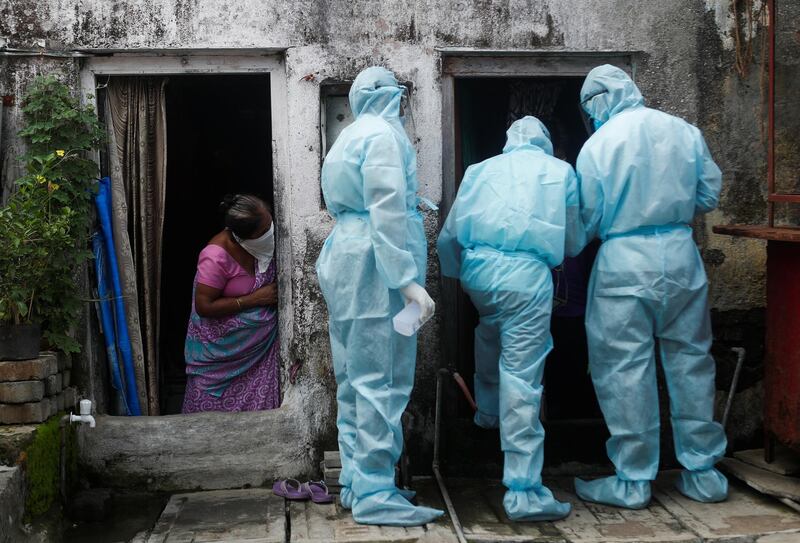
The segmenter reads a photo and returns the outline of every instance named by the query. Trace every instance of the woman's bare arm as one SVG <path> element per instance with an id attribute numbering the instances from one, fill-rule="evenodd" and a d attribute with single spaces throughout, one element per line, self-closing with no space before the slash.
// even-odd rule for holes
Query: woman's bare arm
<path id="1" fill-rule="evenodd" d="M 274 305 L 277 303 L 277 283 L 272 283 L 261 287 L 250 294 L 239 297 L 223 297 L 223 290 L 198 283 L 195 292 L 195 309 L 198 315 L 205 318 L 217 318 L 230 316 L 255 307 Z"/>

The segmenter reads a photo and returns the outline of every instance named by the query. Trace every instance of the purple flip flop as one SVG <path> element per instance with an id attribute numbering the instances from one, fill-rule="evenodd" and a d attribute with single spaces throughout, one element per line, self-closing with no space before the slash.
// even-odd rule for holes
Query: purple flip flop
<path id="1" fill-rule="evenodd" d="M 314 482 L 316 481 L 310 481 L 303 484 L 301 487 L 315 504 L 325 504 L 334 502 L 335 497 L 330 494 L 324 481 Z"/>
<path id="2" fill-rule="evenodd" d="M 298 481 L 294 479 L 286 479 L 284 480 L 279 480 L 275 482 L 272 489 L 274 494 L 289 500 L 302 501 L 314 497 L 310 490 L 306 488 L 307 484 L 302 484 Z"/>

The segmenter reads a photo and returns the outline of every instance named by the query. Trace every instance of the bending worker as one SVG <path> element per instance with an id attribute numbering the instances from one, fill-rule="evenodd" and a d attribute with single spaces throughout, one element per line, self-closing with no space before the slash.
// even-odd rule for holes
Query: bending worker
<path id="1" fill-rule="evenodd" d="M 342 506 L 352 509 L 354 520 L 359 523 L 404 526 L 422 525 L 443 515 L 442 511 L 412 505 L 395 486 L 395 467 L 403 447 L 401 416 L 406 407 L 413 384 L 416 358 L 416 336 L 404 337 L 393 330 L 392 317 L 403 309 L 405 302 L 415 301 L 420 305 L 423 320 L 433 314 L 434 304 L 423 287 L 426 273 L 426 242 L 421 215 L 417 209 L 416 153 L 401 124 L 401 100 L 406 92 L 389 70 L 374 66 L 359 73 L 348 94 L 355 121 L 343 130 L 325 158 L 322 170 L 322 189 L 327 209 L 337 223 L 325 242 L 316 265 L 320 286 L 328 307 L 331 347 L 337 386 L 339 446 L 341 457 Z"/>
<path id="2" fill-rule="evenodd" d="M 541 480 L 544 432 L 539 417 L 545 359 L 552 348 L 550 321 L 553 296 L 551 269 L 563 261 L 566 236 L 572 246 L 581 246 L 582 229 L 578 215 L 577 181 L 571 165 L 552 157 L 553 149 L 547 129 L 538 119 L 528 116 L 514 122 L 507 132 L 507 141 L 502 154 L 468 167 L 437 243 L 442 272 L 446 276 L 458 278 L 480 314 L 480 321 L 475 331 L 475 388 L 478 407 L 474 423 L 485 428 L 499 428 L 505 457 L 503 483 L 508 488 L 502 504 L 511 520 L 555 520 L 569 515 L 571 505 L 557 501 Z"/>
<path id="3" fill-rule="evenodd" d="M 617 475 L 588 482 L 576 479 L 577 494 L 585 500 L 631 508 L 645 508 L 651 497 L 650 482 L 656 478 L 659 461 L 659 411 L 654 349 L 656 337 L 670 397 L 671 418 L 677 459 L 685 468 L 676 484 L 680 493 L 700 502 L 715 502 L 727 498 L 727 479 L 713 467 L 726 451 L 726 439 L 721 425 L 713 421 L 715 366 L 709 351 L 712 341 L 707 294 L 707 277 L 689 225 L 696 213 L 706 213 L 717 207 L 722 174 L 712 159 L 700 131 L 683 120 L 644 106 L 643 96 L 628 75 L 618 68 L 606 64 L 590 71 L 581 89 L 581 104 L 598 129 L 585 144 L 577 160 L 582 219 L 588 238 L 599 237 L 603 242 L 596 259 L 589 288 L 586 322 L 592 380 L 611 436 L 606 446 Z"/>

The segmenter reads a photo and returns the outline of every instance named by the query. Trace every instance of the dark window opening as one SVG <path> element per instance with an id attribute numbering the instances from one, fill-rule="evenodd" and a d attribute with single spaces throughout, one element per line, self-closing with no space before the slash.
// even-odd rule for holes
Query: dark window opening
<path id="1" fill-rule="evenodd" d="M 455 80 L 455 179 L 459 184 L 467 167 L 502 152 L 506 139 L 506 130 L 513 121 L 526 115 L 532 115 L 540 119 L 550 131 L 555 155 L 575 166 L 577 155 L 590 133 L 578 106 L 582 77 L 542 77 L 538 78 L 464 78 Z M 545 366 L 545 395 L 540 411 L 547 435 L 545 442 L 545 459 L 557 459 L 558 463 L 570 461 L 591 462 L 605 461 L 604 442 L 607 435 L 589 373 L 583 310 L 590 271 L 597 246 L 591 246 L 576 259 L 569 259 L 553 274 L 557 297 L 569 301 L 554 312 L 551 324 L 554 346 Z M 472 409 L 460 400 L 455 410 L 456 420 L 449 430 L 448 442 L 459 445 L 450 449 L 448 461 L 455 473 L 498 476 L 503 460 L 497 432 L 478 428 L 472 422 Z M 471 386 L 474 372 L 474 329 L 478 322 L 478 315 L 468 296 L 459 288 L 455 310 L 457 322 L 454 366 Z"/>
<path id="2" fill-rule="evenodd" d="M 270 84 L 268 75 L 182 75 L 169 77 L 166 89 L 167 133 L 167 175 L 162 260 L 159 363 L 161 370 L 161 405 L 163 414 L 180 413 L 186 381 L 183 348 L 191 306 L 192 289 L 198 255 L 208 242 L 222 227 L 217 205 L 226 193 L 245 192 L 255 194 L 273 205 L 273 176 L 271 143 Z"/>

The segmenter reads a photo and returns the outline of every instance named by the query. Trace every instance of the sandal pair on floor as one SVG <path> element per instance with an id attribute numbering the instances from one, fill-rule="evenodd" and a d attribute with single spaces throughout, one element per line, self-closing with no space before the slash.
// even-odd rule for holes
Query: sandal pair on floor
<path id="1" fill-rule="evenodd" d="M 335 497 L 330 494 L 324 481 L 310 481 L 305 483 L 301 483 L 294 479 L 277 480 L 273 486 L 273 493 L 288 500 L 299 501 L 305 501 L 310 499 L 313 503 L 322 504 L 332 503 Z"/>

